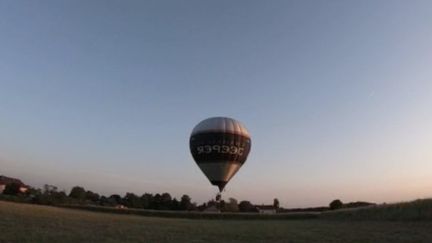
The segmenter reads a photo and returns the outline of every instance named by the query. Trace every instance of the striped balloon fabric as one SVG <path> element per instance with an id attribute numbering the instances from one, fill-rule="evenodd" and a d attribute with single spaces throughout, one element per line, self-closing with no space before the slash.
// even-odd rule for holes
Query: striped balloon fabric
<path id="1" fill-rule="evenodd" d="M 201 121 L 193 130 L 190 139 L 190 150 L 195 161 L 202 171 L 213 185 L 217 186 L 221 192 L 225 186 L 245 162 L 251 148 L 251 139 L 249 133 L 242 123 L 231 118 L 223 117 L 213 117 Z"/>

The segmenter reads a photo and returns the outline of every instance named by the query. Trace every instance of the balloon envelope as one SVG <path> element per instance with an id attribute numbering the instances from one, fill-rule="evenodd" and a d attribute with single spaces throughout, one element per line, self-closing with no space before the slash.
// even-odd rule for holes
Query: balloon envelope
<path id="1" fill-rule="evenodd" d="M 249 153 L 251 146 L 251 138 L 246 128 L 238 121 L 231 118 L 223 117 L 213 117 L 201 121 L 193 130 L 190 139 L 190 150 L 193 157 L 199 167 L 213 185 L 218 186 L 221 192 L 225 186 L 245 162 Z"/>

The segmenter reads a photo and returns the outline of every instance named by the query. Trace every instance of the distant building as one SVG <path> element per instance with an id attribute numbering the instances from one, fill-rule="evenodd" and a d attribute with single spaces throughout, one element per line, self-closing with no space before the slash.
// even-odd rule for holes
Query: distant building
<path id="1" fill-rule="evenodd" d="M 263 214 L 274 214 L 278 211 L 277 210 L 273 205 L 257 205 L 255 206 L 258 212 L 258 213 Z"/>
<path id="2" fill-rule="evenodd" d="M 117 204 L 115 207 L 115 208 L 120 209 L 127 209 L 129 208 L 121 204 Z"/>
<path id="3" fill-rule="evenodd" d="M 20 187 L 19 189 L 21 193 L 25 193 L 29 188 L 29 186 L 25 185 L 21 180 L 14 178 L 8 177 L 1 175 L 0 176 L 0 193 L 4 193 L 3 192 L 8 184 L 16 183 L 16 184 L 20 185 Z"/>

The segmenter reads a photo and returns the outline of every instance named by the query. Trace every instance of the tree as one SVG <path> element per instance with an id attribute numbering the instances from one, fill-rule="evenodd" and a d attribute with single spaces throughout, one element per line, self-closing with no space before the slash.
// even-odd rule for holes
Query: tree
<path id="1" fill-rule="evenodd" d="M 152 194 L 148 193 L 144 193 L 141 197 L 141 200 L 142 206 L 144 209 L 148 209 L 150 208 L 152 204 L 153 198 Z"/>
<path id="2" fill-rule="evenodd" d="M 142 206 L 141 201 L 139 197 L 133 193 L 129 193 L 128 191 L 123 199 L 125 206 L 133 208 L 141 208 Z"/>
<path id="3" fill-rule="evenodd" d="M 251 202 L 247 201 L 241 201 L 238 206 L 239 207 L 239 211 L 242 212 L 256 212 L 256 210 L 255 206 L 253 206 Z"/>
<path id="4" fill-rule="evenodd" d="M 64 191 L 58 191 L 58 189 L 56 186 L 45 184 L 43 188 L 44 188 L 42 193 L 39 189 L 39 191 L 32 191 L 32 202 L 39 204 L 49 205 L 62 204 L 67 203 L 69 198 L 68 197 Z"/>
<path id="5" fill-rule="evenodd" d="M 101 196 L 99 200 L 99 205 L 104 206 L 113 206 L 111 205 L 110 204 L 110 203 L 107 197 L 105 196 Z"/>
<path id="6" fill-rule="evenodd" d="M 236 199 L 232 198 L 229 198 L 229 202 L 227 203 L 225 203 L 224 207 L 224 211 L 231 212 L 238 212 L 239 210 L 238 204 Z"/>
<path id="7" fill-rule="evenodd" d="M 74 186 L 76 187 L 73 187 L 69 195 L 69 197 L 80 200 L 84 200 L 86 197 L 86 192 L 84 188 L 79 186 Z"/>
<path id="8" fill-rule="evenodd" d="M 226 203 L 224 200 L 218 200 L 220 201 L 216 203 L 218 204 L 217 207 L 220 211 L 225 211 L 225 207 Z"/>
<path id="9" fill-rule="evenodd" d="M 158 193 L 156 193 L 153 198 L 152 200 L 151 207 L 152 209 L 159 210 L 161 207 L 162 198 L 160 194 Z"/>
<path id="10" fill-rule="evenodd" d="M 24 193 L 33 200 L 36 196 L 42 194 L 42 193 L 41 189 L 37 188 L 33 188 L 31 187 Z"/>
<path id="11" fill-rule="evenodd" d="M 279 207 L 279 201 L 276 197 L 273 201 L 273 205 L 275 209 L 278 209 Z"/>
<path id="12" fill-rule="evenodd" d="M 109 196 L 108 199 L 109 204 L 114 206 L 118 204 L 121 204 L 122 203 L 122 199 L 120 195 L 116 194 L 112 194 L 114 195 Z"/>
<path id="13" fill-rule="evenodd" d="M 180 204 L 180 209 L 183 210 L 190 210 L 192 207 L 191 199 L 188 195 L 184 195 L 181 197 Z"/>
<path id="14" fill-rule="evenodd" d="M 68 200 L 68 198 L 65 192 L 63 191 L 55 191 L 49 196 L 51 196 L 51 200 L 52 204 L 62 204 L 67 202 Z"/>
<path id="15" fill-rule="evenodd" d="M 335 200 L 333 200 L 329 205 L 330 209 L 333 210 L 339 209 L 342 208 L 343 204 L 341 200 L 337 199 Z"/>
<path id="16" fill-rule="evenodd" d="M 53 192 L 55 192 L 59 189 L 57 187 L 53 185 L 45 184 L 44 187 L 44 193 L 48 193 L 49 194 Z"/>
<path id="17" fill-rule="evenodd" d="M 171 208 L 171 204 L 172 200 L 171 195 L 168 193 L 163 193 L 161 196 L 161 202 L 160 209 L 165 210 L 169 210 Z"/>
<path id="18" fill-rule="evenodd" d="M 21 185 L 17 183 L 13 183 L 15 182 L 8 184 L 7 184 L 3 192 L 4 194 L 11 195 L 16 195 L 20 193 L 20 189 Z"/>
<path id="19" fill-rule="evenodd" d="M 171 208 L 169 209 L 174 210 L 180 210 L 180 202 L 175 198 L 174 198 L 171 203 Z"/>
<path id="20" fill-rule="evenodd" d="M 85 195 L 85 199 L 93 202 L 98 202 L 100 199 L 100 195 L 97 193 L 91 192 L 93 191 L 87 190 L 89 191 L 86 191 Z"/>
<path id="21" fill-rule="evenodd" d="M 197 209 L 197 204 L 194 202 L 193 204 L 192 202 L 189 208 L 190 211 L 196 211 Z"/>

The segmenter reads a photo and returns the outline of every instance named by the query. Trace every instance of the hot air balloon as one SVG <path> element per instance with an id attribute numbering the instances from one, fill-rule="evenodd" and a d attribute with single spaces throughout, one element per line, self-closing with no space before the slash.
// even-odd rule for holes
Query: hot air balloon
<path id="1" fill-rule="evenodd" d="M 193 157 L 199 167 L 213 185 L 218 186 L 220 193 L 229 181 L 236 173 L 245 162 L 251 148 L 251 138 L 246 128 L 238 121 L 231 118 L 223 117 L 213 117 L 204 120 L 197 124 L 193 130 L 190 137 L 190 150 Z"/>

